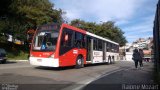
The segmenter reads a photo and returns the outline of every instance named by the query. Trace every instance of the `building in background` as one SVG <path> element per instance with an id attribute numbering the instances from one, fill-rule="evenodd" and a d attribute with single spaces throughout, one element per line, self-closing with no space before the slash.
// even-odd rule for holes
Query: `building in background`
<path id="1" fill-rule="evenodd" d="M 127 43 L 125 46 L 121 47 L 120 46 L 120 51 L 121 61 L 122 59 L 125 60 L 132 60 L 132 57 L 133 51 L 135 48 L 139 49 L 143 49 L 143 51 L 146 57 L 147 56 L 151 57 L 151 55 L 153 44 L 153 38 L 151 37 L 147 37 L 149 38 L 144 39 L 146 38 L 140 38 L 132 43 Z"/>

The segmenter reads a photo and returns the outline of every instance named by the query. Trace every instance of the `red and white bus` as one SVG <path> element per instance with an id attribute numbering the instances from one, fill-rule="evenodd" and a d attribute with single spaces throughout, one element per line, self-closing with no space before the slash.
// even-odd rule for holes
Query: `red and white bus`
<path id="1" fill-rule="evenodd" d="M 39 27 L 36 31 L 34 35 L 31 47 L 30 54 L 30 59 L 29 57 L 30 64 L 39 66 L 56 67 L 72 66 L 74 65 L 78 68 L 80 68 L 84 66 L 84 64 L 107 63 L 106 62 L 110 63 L 115 61 L 113 60 L 118 60 L 119 58 L 119 44 L 110 40 L 96 35 L 81 29 L 71 26 L 67 24 L 63 24 L 60 26 L 59 26 L 56 24 L 51 24 L 49 25 L 44 25 Z"/>

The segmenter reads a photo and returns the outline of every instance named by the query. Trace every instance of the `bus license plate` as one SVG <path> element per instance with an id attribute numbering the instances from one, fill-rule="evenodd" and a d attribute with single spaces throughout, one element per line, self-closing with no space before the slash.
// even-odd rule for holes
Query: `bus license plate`
<path id="1" fill-rule="evenodd" d="M 37 59 L 38 62 L 41 62 L 43 60 L 41 59 Z"/>

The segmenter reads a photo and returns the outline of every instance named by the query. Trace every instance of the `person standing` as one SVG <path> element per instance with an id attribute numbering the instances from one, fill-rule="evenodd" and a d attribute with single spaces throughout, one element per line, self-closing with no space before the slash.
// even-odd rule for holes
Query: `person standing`
<path id="1" fill-rule="evenodd" d="M 140 67 L 143 67 L 143 60 L 144 54 L 142 49 L 139 49 L 139 52 L 141 57 L 139 61 Z"/>
<path id="2" fill-rule="evenodd" d="M 108 57 L 108 64 L 111 64 L 112 63 L 110 54 Z"/>
<path id="3" fill-rule="evenodd" d="M 133 58 L 131 59 L 133 59 L 135 63 L 135 67 L 137 70 L 138 62 L 140 61 L 141 57 L 139 51 L 138 53 L 138 49 L 135 49 L 133 53 Z"/>
<path id="4" fill-rule="evenodd" d="M 123 60 L 126 60 L 126 54 L 127 53 L 123 52 Z"/>

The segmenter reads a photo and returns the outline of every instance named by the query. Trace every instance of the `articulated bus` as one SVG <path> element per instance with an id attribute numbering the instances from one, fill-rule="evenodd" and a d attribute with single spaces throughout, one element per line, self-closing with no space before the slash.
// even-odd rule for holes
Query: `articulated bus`
<path id="1" fill-rule="evenodd" d="M 60 26 L 56 24 L 50 24 L 46 25 L 43 25 L 37 28 L 33 38 L 30 53 L 30 59 L 29 57 L 30 64 L 38 66 L 55 67 L 74 66 L 77 68 L 85 67 L 84 66 L 84 64 L 106 63 L 111 63 L 119 59 L 119 44 L 108 39 L 98 36 L 94 34 L 78 28 L 71 26 L 67 24 L 63 24 Z"/>

